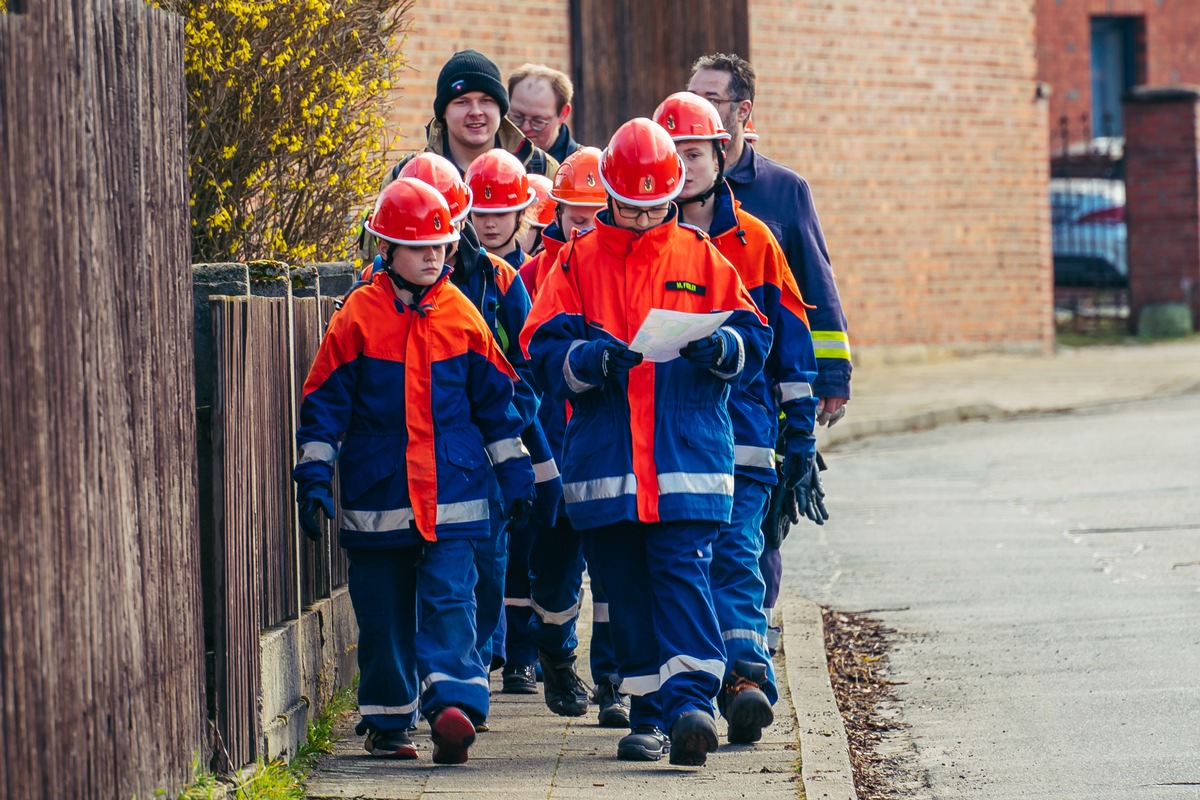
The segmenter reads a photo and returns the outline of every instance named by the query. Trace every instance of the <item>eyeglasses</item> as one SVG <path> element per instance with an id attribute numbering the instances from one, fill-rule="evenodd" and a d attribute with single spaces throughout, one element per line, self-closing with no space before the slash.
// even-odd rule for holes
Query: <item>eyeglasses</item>
<path id="1" fill-rule="evenodd" d="M 741 102 L 740 100 L 733 98 L 705 97 L 705 99 L 715 106 L 718 106 L 724 104 L 735 104 Z"/>
<path id="2" fill-rule="evenodd" d="M 519 128 L 524 128 L 527 126 L 535 132 L 542 132 L 553 120 L 536 117 L 530 118 L 516 112 L 510 112 L 507 117 Z"/>
<path id="3" fill-rule="evenodd" d="M 662 220 L 668 213 L 671 206 L 670 202 L 666 203 L 662 205 L 648 208 L 625 206 L 615 201 L 613 204 L 617 213 L 622 219 L 634 221 L 638 220 L 644 214 L 649 221 Z"/>

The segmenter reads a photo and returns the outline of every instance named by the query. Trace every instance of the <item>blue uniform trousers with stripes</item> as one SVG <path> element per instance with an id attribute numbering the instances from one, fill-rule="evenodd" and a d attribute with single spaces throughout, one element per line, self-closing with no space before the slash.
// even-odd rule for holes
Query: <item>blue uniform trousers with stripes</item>
<path id="1" fill-rule="evenodd" d="M 358 623 L 359 707 L 364 729 L 401 730 L 414 725 L 419 711 L 428 718 L 447 706 L 459 706 L 474 722 L 483 722 L 489 711 L 488 677 L 476 650 L 474 585 L 476 581 L 475 549 L 486 540 L 452 539 L 422 545 L 386 550 L 347 550 L 349 561 L 349 593 Z"/>
<path id="2" fill-rule="evenodd" d="M 730 522 L 721 524 L 713 550 L 713 559 L 710 573 L 713 599 L 727 655 L 729 670 L 739 659 L 766 666 L 767 682 L 762 689 L 773 705 L 778 698 L 772 660 L 767 651 L 766 635 L 767 620 L 762 610 L 765 586 L 758 562 L 765 544 L 761 526 L 770 503 L 771 487 L 760 482 L 738 475 L 735 479 L 734 502 Z"/>
<path id="3" fill-rule="evenodd" d="M 763 609 L 769 625 L 780 591 L 783 567 L 781 550 L 777 548 L 764 548 L 759 561 L 760 570 L 764 580 L 765 590 Z"/>
<path id="4" fill-rule="evenodd" d="M 551 528 L 537 526 L 529 563 L 529 572 L 533 613 L 529 629 L 536 647 L 554 661 L 562 661 L 573 654 L 578 644 L 577 624 L 582 594 L 582 577 L 585 566 L 585 549 L 589 549 L 590 539 L 572 526 L 564 513 L 559 513 L 556 525 Z M 590 660 L 593 683 L 618 673 L 609 624 L 609 607 L 602 583 L 593 570 L 590 577 L 594 608 Z"/>
<path id="5" fill-rule="evenodd" d="M 507 665 L 531 665 L 537 661 L 537 646 L 529 631 L 533 613 L 530 582 L 530 558 L 535 536 L 535 524 L 532 520 L 527 524 L 509 531 L 508 556 L 505 583 L 504 613 L 505 619 L 504 659 Z"/>
<path id="6" fill-rule="evenodd" d="M 725 672 L 725 654 L 709 584 L 710 567 L 719 525 L 716 521 L 685 521 L 652 523 L 625 522 L 585 531 L 592 541 L 590 567 L 607 588 L 612 633 L 622 691 L 631 695 L 631 726 L 654 725 L 668 732 L 682 713 L 696 709 L 710 715 Z"/>
<path id="7" fill-rule="evenodd" d="M 505 634 L 503 627 L 505 584 L 508 556 L 509 532 L 498 485 L 493 479 L 490 486 L 491 526 L 490 539 L 478 541 L 475 559 L 478 581 L 475 587 L 477 615 L 478 654 L 487 671 L 498 669 L 504 662 L 505 655 L 503 646 Z"/>

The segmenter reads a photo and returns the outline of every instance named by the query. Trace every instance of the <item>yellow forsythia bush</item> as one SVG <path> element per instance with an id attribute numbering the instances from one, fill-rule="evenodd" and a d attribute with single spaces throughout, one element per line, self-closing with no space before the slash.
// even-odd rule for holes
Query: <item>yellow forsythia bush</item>
<path id="1" fill-rule="evenodd" d="M 198 261 L 277 259 L 294 263 L 339 259 L 347 256 L 351 211 L 364 205 L 377 190 L 387 142 L 384 127 L 385 96 L 403 68 L 402 44 L 409 29 L 412 0 L 164 0 L 163 5 L 186 17 L 185 65 L 187 81 L 193 260 Z"/>

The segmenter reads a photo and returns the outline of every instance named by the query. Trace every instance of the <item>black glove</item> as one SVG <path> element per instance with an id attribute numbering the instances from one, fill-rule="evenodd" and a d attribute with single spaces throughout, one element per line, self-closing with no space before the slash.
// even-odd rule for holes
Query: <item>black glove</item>
<path id="1" fill-rule="evenodd" d="M 725 372 L 731 367 L 736 365 L 739 351 L 737 340 L 732 332 L 720 328 L 708 337 L 690 342 L 679 351 L 681 356 L 700 367 Z"/>
<path id="2" fill-rule="evenodd" d="M 620 342 L 609 340 L 593 340 L 574 349 L 568 358 L 570 369 L 579 380 L 598 386 L 608 379 L 620 376 L 644 361 L 642 354 L 631 350 Z"/>
<path id="3" fill-rule="evenodd" d="M 522 528 L 528 524 L 531 520 L 534 508 L 535 497 L 527 497 L 515 500 L 510 506 L 507 517 L 510 530 Z"/>
<path id="4" fill-rule="evenodd" d="M 318 542 L 322 539 L 321 521 L 318 515 L 318 510 L 323 511 L 326 518 L 331 519 L 335 518 L 336 513 L 332 496 L 332 488 L 330 483 L 320 483 L 311 487 L 300 496 L 299 503 L 299 511 L 298 520 L 302 531 L 311 541 Z"/>
<path id="5" fill-rule="evenodd" d="M 771 497 L 767 513 L 764 517 L 761 529 L 764 536 L 764 542 L 766 549 L 778 550 L 790 531 L 791 521 L 785 508 L 786 503 L 792 495 L 792 491 L 786 487 L 781 465 L 777 468 L 778 476 L 778 483 L 771 488 Z"/>
<path id="6" fill-rule="evenodd" d="M 785 512 L 792 524 L 798 524 L 803 515 L 816 524 L 823 525 L 829 517 L 823 501 L 825 496 L 819 476 L 820 469 L 818 464 L 819 456 L 815 453 L 811 456 L 786 456 L 784 464 L 784 473 L 785 487 L 789 490 L 784 505 Z"/>

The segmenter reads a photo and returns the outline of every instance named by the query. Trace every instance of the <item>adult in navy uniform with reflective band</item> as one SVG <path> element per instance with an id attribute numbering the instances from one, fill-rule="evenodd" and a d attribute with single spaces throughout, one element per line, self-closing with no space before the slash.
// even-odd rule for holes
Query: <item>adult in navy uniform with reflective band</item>
<path id="1" fill-rule="evenodd" d="M 539 649 L 546 706 L 561 716 L 582 716 L 588 712 L 589 693 L 575 670 L 577 639 L 576 625 L 581 605 L 582 580 L 590 537 L 586 539 L 562 512 L 553 528 L 537 525 L 529 566 L 530 597 L 534 615 L 528 628 Z M 558 257 L 568 235 L 593 228 L 595 215 L 608 204 L 600 178 L 601 150 L 586 146 L 567 157 L 556 174 L 548 197 L 554 204 L 554 220 L 546 227 L 542 241 L 545 248 L 520 269 L 520 277 L 535 300 L 538 288 Z M 612 642 L 608 600 L 604 584 L 592 571 L 590 585 L 593 604 L 591 639 L 589 651 L 591 675 L 595 688 L 592 696 L 598 706 L 598 722 L 601 727 L 627 728 L 629 724 L 629 698 L 617 688 L 618 668 Z M 567 417 L 567 402 L 544 397 L 537 413 L 556 460 L 561 462 Z"/>
<path id="2" fill-rule="evenodd" d="M 722 525 L 715 545 L 711 575 L 714 601 L 728 657 L 724 687 L 717 704 L 729 724 L 728 737 L 734 744 L 759 741 L 762 729 L 773 721 L 772 707 L 778 698 L 772 661 L 767 648 L 767 620 L 762 611 L 765 588 L 759 564 L 764 544 L 762 525 L 777 478 L 775 449 L 780 409 L 787 416 L 786 463 L 799 473 L 816 471 L 813 432 L 816 401 L 810 386 L 816 375 L 816 363 L 804 305 L 780 247 L 765 225 L 740 207 L 722 177 L 724 144 L 729 138 L 713 105 L 692 92 L 678 92 L 663 100 L 653 117 L 672 137 L 687 169 L 684 187 L 677 202 L 684 220 L 708 232 L 719 251 L 732 262 L 775 334 L 763 374 L 731 391 L 729 409 L 734 428 L 736 481 L 731 521 Z"/>
<path id="3" fill-rule="evenodd" d="M 597 215 L 594 230 L 572 236 L 542 284 L 522 338 L 546 397 L 571 400 L 572 414 L 566 432 L 562 468 L 567 513 L 573 525 L 593 538 L 590 566 L 606 585 L 622 690 L 631 694 L 631 732 L 618 745 L 618 758 L 655 761 L 668 751 L 672 764 L 701 765 L 718 743 L 712 706 L 724 676 L 725 654 L 708 584 L 712 549 L 719 525 L 729 519 L 733 497 L 733 435 L 727 404 L 730 387 L 755 379 L 770 348 L 771 332 L 735 271 L 701 231 L 679 225 L 672 202 L 683 186 L 683 166 L 667 133 L 653 121 L 641 117 L 619 127 L 601 161 L 601 177 L 609 197 L 608 208 Z M 729 311 L 729 317 L 712 335 L 683 346 L 678 358 L 647 364 L 627 346 L 653 307 L 697 314 Z"/>
<path id="4" fill-rule="evenodd" d="M 449 281 L 465 293 L 481 314 L 520 379 L 515 386 L 514 403 L 524 422 L 522 438 L 533 460 L 537 484 L 536 517 L 552 525 L 561 496 L 561 481 L 548 443 L 537 418 L 538 399 L 530 367 L 519 343 L 519 336 L 532 303 L 516 273 L 504 260 L 485 251 L 468 219 L 475 198 L 469 185 L 449 161 L 433 153 L 420 153 L 402 167 L 401 176 L 420 179 L 439 190 L 451 208 L 452 221 L 462 234 L 449 258 L 454 266 Z M 524 577 L 525 590 L 511 606 L 507 601 L 511 573 L 527 576 L 529 541 L 532 537 L 525 526 L 510 529 L 501 512 L 497 487 L 492 483 L 494 536 L 492 553 L 479 551 L 479 580 L 476 588 L 480 655 L 485 665 L 496 670 L 507 660 L 506 639 L 514 642 L 514 657 L 520 666 L 531 666 L 537 653 L 527 631 L 530 609 L 518 602 L 528 596 L 528 577 Z"/>
<path id="5" fill-rule="evenodd" d="M 519 436 L 523 424 L 512 404 L 514 373 L 477 310 L 448 281 L 444 246 L 457 240 L 447 203 L 437 191 L 416 179 L 402 178 L 385 188 L 367 225 L 379 240 L 385 268 L 350 293 L 332 320 L 304 386 L 297 440 L 300 456 L 294 472 L 304 533 L 319 539 L 318 511 L 334 517 L 331 486 L 335 457 L 338 463 L 343 516 L 339 537 L 350 559 L 349 589 L 359 628 L 359 733 L 367 734 L 365 748 L 375 756 L 414 758 L 418 755 L 406 730 L 415 723 L 418 709 L 432 724 L 435 763 L 462 763 L 489 708 L 487 672 L 476 651 L 475 550 L 492 540 L 488 471 L 494 472 L 510 516 L 523 519 L 531 514 L 534 478 L 529 456 Z"/>
<path id="6" fill-rule="evenodd" d="M 808 183 L 794 171 L 764 156 L 745 144 L 744 133 L 752 112 L 755 95 L 755 74 L 752 65 L 736 55 L 712 54 L 697 59 L 687 88 L 714 103 L 731 138 L 727 148 L 726 179 L 744 210 L 766 223 L 781 245 L 805 301 L 811 306 L 808 314 L 819 374 L 812 390 L 818 399 L 817 424 L 835 424 L 844 414 L 849 397 L 852 367 L 847 325 L 825 241 Z M 770 619 L 777 599 L 782 578 L 782 560 L 777 546 L 766 546 L 761 565 L 768 592 L 763 606 Z M 779 628 L 771 628 L 771 638 L 778 638 Z"/>

